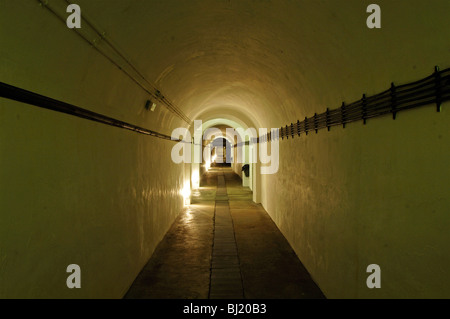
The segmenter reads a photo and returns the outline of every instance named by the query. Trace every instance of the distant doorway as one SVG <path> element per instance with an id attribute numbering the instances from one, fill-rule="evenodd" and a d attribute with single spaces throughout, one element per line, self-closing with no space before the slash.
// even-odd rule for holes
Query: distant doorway
<path id="1" fill-rule="evenodd" d="M 212 157 L 211 167 L 231 167 L 231 164 L 233 160 L 232 155 L 231 149 L 232 147 L 228 140 L 224 138 L 216 138 L 212 143 Z"/>

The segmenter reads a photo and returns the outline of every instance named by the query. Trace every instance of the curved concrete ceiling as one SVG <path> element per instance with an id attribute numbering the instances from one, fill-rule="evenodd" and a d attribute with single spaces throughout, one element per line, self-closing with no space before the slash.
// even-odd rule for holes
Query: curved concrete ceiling
<path id="1" fill-rule="evenodd" d="M 236 143 L 249 140 L 250 136 L 245 134 L 248 127 L 246 124 L 238 119 L 237 122 L 232 120 L 220 118 L 215 118 L 202 123 L 201 131 L 201 135 L 205 138 L 205 131 L 210 128 L 213 128 L 213 133 L 215 129 L 216 130 L 220 130 L 222 133 L 222 137 L 226 139 L 233 145 Z M 211 138 L 207 139 L 205 144 L 211 143 Z M 213 140 L 221 137 L 213 136 Z M 229 132 L 228 128 L 233 129 L 233 131 Z M 206 133 L 206 137 L 208 138 L 210 134 Z M 198 129 L 200 130 L 200 126 Z"/>
<path id="2" fill-rule="evenodd" d="M 245 123 L 241 121 L 238 118 L 236 121 L 228 119 L 218 117 L 213 119 L 212 119 L 205 121 L 207 122 L 202 122 L 202 134 L 203 134 L 205 130 L 211 127 L 218 127 L 216 128 L 225 127 L 236 128 L 240 127 L 246 129 Z"/>
<path id="3" fill-rule="evenodd" d="M 386 89 L 391 81 L 409 81 L 431 74 L 434 64 L 447 63 L 429 57 L 430 47 L 435 49 L 436 57 L 442 56 L 444 36 L 439 31 L 448 26 L 445 12 L 450 12 L 450 1 L 435 1 L 442 10 L 436 10 L 436 5 L 430 6 L 423 0 L 401 1 L 376 1 L 382 7 L 382 28 L 378 30 L 368 29 L 366 8 L 372 1 L 350 0 L 265 1 L 203 0 L 180 1 L 176 0 L 152 1 L 145 0 L 123 1 L 99 0 L 79 0 L 83 13 L 98 25 L 121 48 L 147 77 L 178 107 L 193 120 L 206 117 L 241 118 L 248 126 L 275 127 L 324 111 L 325 107 L 336 108 L 344 100 L 350 102 L 360 98 L 362 93 L 372 94 Z M 409 58 L 408 51 L 420 52 L 427 45 L 427 61 L 433 61 L 431 66 Z M 433 18 L 433 24 L 426 23 Z"/>

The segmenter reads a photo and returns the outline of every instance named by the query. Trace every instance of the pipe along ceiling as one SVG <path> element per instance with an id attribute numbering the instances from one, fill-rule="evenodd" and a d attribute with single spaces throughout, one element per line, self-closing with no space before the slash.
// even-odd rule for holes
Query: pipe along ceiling
<path id="1" fill-rule="evenodd" d="M 368 7 L 372 0 L 11 0 L 0 2 L 0 94 L 26 91 L 25 97 L 40 95 L 41 104 L 54 104 L 60 100 L 66 111 L 75 110 L 78 117 L 39 109 L 0 97 L 2 176 L 0 260 L 4 261 L 0 275 L 0 297 L 122 297 L 185 205 L 190 184 L 199 186 L 201 165 L 180 165 L 169 159 L 175 143 L 129 131 L 168 138 L 177 127 L 189 128 L 193 134 L 195 120 L 202 120 L 205 128 L 279 128 L 325 112 L 389 89 L 392 81 L 396 87 L 431 75 L 436 65 L 446 71 L 450 52 L 448 20 L 450 0 L 374 0 L 381 9 L 381 28 L 368 28 Z M 448 297 L 448 253 L 448 115 L 444 106 L 439 114 L 434 103 L 431 108 L 401 113 L 395 121 L 391 117 L 350 125 L 294 138 L 280 143 L 276 174 L 257 174 L 264 161 L 256 162 L 243 186 L 252 187 L 253 201 L 262 205 L 327 297 Z M 65 289 L 67 264 L 71 263 L 83 265 L 83 290 Z M 383 267 L 383 290 L 366 288 L 366 266 L 373 262 Z M 81 29 L 68 29 L 66 7 L 74 1 L 81 9 Z M 448 104 L 448 69 L 445 74 L 445 97 Z M 123 131 L 97 122 L 128 128 Z M 232 169 L 241 174 L 241 166 Z"/>
<path id="2" fill-rule="evenodd" d="M 354 79 L 362 79 L 362 88 L 372 94 L 382 90 L 392 81 L 413 80 L 417 78 L 398 78 L 398 71 L 414 67 L 421 61 L 409 61 L 407 52 L 425 46 L 436 46 L 436 50 L 442 50 L 438 42 L 422 38 L 418 39 L 415 35 L 436 31 L 440 25 L 445 28 L 445 16 L 437 14 L 435 8 L 422 1 L 412 1 L 407 4 L 397 1 L 378 1 L 382 11 L 383 24 L 381 30 L 368 29 L 366 25 L 368 2 L 356 0 L 348 1 L 181 1 L 83 1 L 78 2 L 122 47 L 126 48 L 127 54 L 135 59 L 146 76 L 152 79 L 158 88 L 191 119 L 200 119 L 206 114 L 244 114 L 248 126 L 259 127 L 277 127 L 293 120 L 324 111 L 328 107 L 338 107 L 343 100 L 350 102 L 359 98 L 363 93 Z M 378 80 L 374 81 L 374 73 L 385 75 Z M 434 65 L 425 66 L 427 76 Z M 434 22 L 432 27 L 426 22 L 432 17 Z M 448 3 L 443 1 L 442 6 L 450 9 Z M 389 59 L 396 63 L 381 63 Z M 402 14 L 401 22 L 395 18 Z M 390 32 L 380 32 L 385 28 Z"/>
<path id="3" fill-rule="evenodd" d="M 164 117 L 165 127 L 185 126 L 194 119 L 239 118 L 250 127 L 276 127 L 324 111 L 327 107 L 336 108 L 343 101 L 352 101 L 360 98 L 362 93 L 373 94 L 385 89 L 391 81 L 405 82 L 417 79 L 419 74 L 399 76 L 400 71 L 419 68 L 422 76 L 428 75 L 437 61 L 430 65 L 417 65 L 421 62 L 408 57 L 411 50 L 420 51 L 423 46 L 434 47 L 436 51 L 442 50 L 439 39 L 433 41 L 427 37 L 417 37 L 418 34 L 433 34 L 438 37 L 438 29 L 447 27 L 445 17 L 423 1 L 377 1 L 382 9 L 382 29 L 369 29 L 366 24 L 368 1 L 202 1 L 141 1 L 80 0 L 76 3 L 82 8 L 83 22 L 82 28 L 75 31 L 112 45 L 123 59 L 132 66 L 131 71 L 155 98 L 163 96 L 165 106 L 178 116 Z M 48 1 L 48 7 L 66 6 L 69 1 Z M 449 8 L 449 1 L 441 1 L 442 12 Z M 426 23 L 432 16 L 433 24 Z M 396 19 L 400 13 L 403 19 Z"/>

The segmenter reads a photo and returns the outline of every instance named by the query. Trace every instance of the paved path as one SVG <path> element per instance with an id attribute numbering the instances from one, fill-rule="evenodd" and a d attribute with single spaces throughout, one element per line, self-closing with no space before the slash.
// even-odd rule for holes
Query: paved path
<path id="1" fill-rule="evenodd" d="M 261 206 L 252 202 L 252 194 L 249 188 L 242 187 L 240 178 L 227 168 L 218 168 L 211 170 L 202 177 L 202 187 L 192 194 L 191 207 L 179 216 L 157 248 L 147 264 L 132 285 L 125 298 L 187 299 L 243 299 L 294 299 L 325 298 L 301 263 L 284 237 Z"/>

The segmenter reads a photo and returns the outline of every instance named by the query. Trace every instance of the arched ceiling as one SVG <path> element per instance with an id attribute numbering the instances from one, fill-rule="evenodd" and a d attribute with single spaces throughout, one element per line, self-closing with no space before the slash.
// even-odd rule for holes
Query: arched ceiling
<path id="1" fill-rule="evenodd" d="M 232 145 L 240 141 L 247 141 L 249 138 L 249 136 L 244 136 L 242 131 L 240 129 L 246 130 L 248 128 L 247 124 L 239 119 L 235 121 L 218 117 L 218 118 L 211 119 L 201 123 L 203 125 L 200 127 L 196 127 L 196 133 L 200 135 L 200 129 L 201 131 L 201 135 L 204 140 L 204 145 L 209 143 L 217 138 L 219 138 L 213 133 L 218 130 L 221 131 L 222 137 L 228 139 Z M 209 133 L 205 131 L 211 128 L 212 132 Z M 210 133 L 215 135 L 209 136 Z M 227 129 L 234 129 L 231 131 Z"/>
<path id="2" fill-rule="evenodd" d="M 366 7 L 373 1 L 359 0 L 258 0 L 87 0 L 78 0 L 83 13 L 113 41 L 152 83 L 191 119 L 239 118 L 249 126 L 274 128 L 323 110 L 327 107 L 336 108 L 344 100 L 350 102 L 360 98 L 362 93 L 373 94 L 387 88 L 391 81 L 409 81 L 431 74 L 433 65 L 448 62 L 433 59 L 431 52 L 436 52 L 436 57 L 443 56 L 442 50 L 446 50 L 442 43 L 448 40 L 441 31 L 448 28 L 446 13 L 450 11 L 450 2 L 446 0 L 433 0 L 433 6 L 422 0 L 401 1 L 381 0 L 376 2 L 382 7 L 382 29 L 374 30 L 366 28 Z M 414 49 L 415 59 L 408 56 Z M 423 61 L 417 60 L 423 51 Z M 172 125 L 179 123 L 178 119 L 172 121 Z"/>

